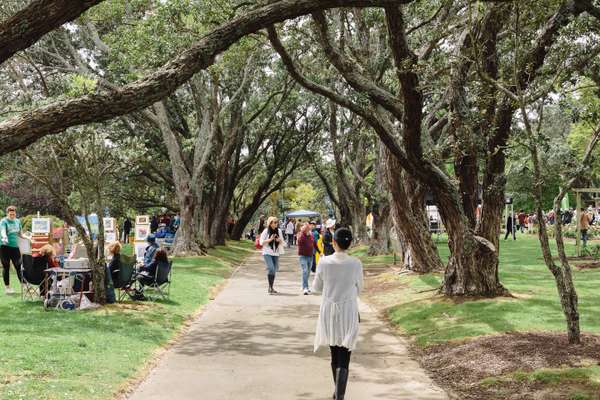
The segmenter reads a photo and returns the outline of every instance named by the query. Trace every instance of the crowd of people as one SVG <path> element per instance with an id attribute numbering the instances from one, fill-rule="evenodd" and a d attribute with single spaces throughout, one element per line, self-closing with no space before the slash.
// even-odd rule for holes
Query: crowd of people
<path id="1" fill-rule="evenodd" d="M 6 216 L 0 220 L 0 260 L 3 270 L 2 272 L 6 295 L 15 293 L 10 284 L 10 265 L 14 267 L 18 280 L 23 283 L 23 256 L 20 251 L 19 239 L 26 237 L 22 234 L 22 226 L 20 221 L 17 217 L 17 207 L 9 206 L 6 210 Z M 142 292 L 144 287 L 153 283 L 156 276 L 157 269 L 165 267 L 169 264 L 167 252 L 158 246 L 155 239 L 162 237 L 161 232 L 175 230 L 179 227 L 179 216 L 175 215 L 171 220 L 157 220 L 158 228 L 155 233 L 149 235 L 147 239 L 148 244 L 145 250 L 143 261 L 138 266 L 134 280 L 139 283 L 139 287 Z M 72 245 L 71 252 L 67 258 L 57 256 L 55 246 L 49 243 L 39 248 L 33 257 L 35 268 L 44 271 L 54 268 L 60 268 L 65 261 L 77 257 L 88 257 L 77 249 L 83 246 Z M 121 267 L 121 244 L 118 240 L 107 245 L 109 262 L 107 266 L 106 283 L 112 283 Z M 131 220 L 127 217 L 123 224 L 123 239 L 126 243 L 132 227 Z M 53 283 L 39 284 L 39 294 L 44 298 L 48 287 L 52 287 Z"/>
<path id="2" fill-rule="evenodd" d="M 131 289 L 131 295 L 134 300 L 145 300 L 144 288 L 155 283 L 157 272 L 160 268 L 170 268 L 169 260 L 167 252 L 158 245 L 154 234 L 150 234 L 146 239 L 147 243 L 144 253 L 143 260 L 137 267 L 136 273 L 132 277 L 132 281 L 127 283 L 128 289 Z M 120 242 L 116 241 L 109 244 L 108 248 L 110 256 L 110 261 L 107 268 L 107 278 L 110 277 L 111 282 L 117 282 L 119 272 L 122 266 L 121 251 L 122 247 Z M 134 283 L 138 283 L 134 289 Z"/>
<path id="3" fill-rule="evenodd" d="M 579 222 L 581 233 L 581 239 L 584 246 L 588 243 L 588 232 L 591 226 L 600 222 L 598 217 L 600 210 L 590 206 L 587 208 L 582 208 L 578 211 L 572 208 L 560 211 L 557 216 L 553 209 L 543 214 L 544 221 L 551 226 L 555 225 L 558 218 L 562 225 L 566 225 Z M 504 239 L 507 240 L 511 235 L 516 241 L 516 232 L 533 234 L 538 224 L 538 217 L 536 213 L 529 213 L 522 209 L 517 213 L 511 213 L 506 217 L 505 230 L 505 235 Z"/>
<path id="4" fill-rule="evenodd" d="M 311 271 L 315 273 L 312 285 L 313 291 L 323 293 L 314 341 L 314 351 L 323 346 L 329 346 L 331 355 L 331 368 L 334 385 L 333 399 L 343 400 L 346 390 L 351 353 L 355 349 L 358 337 L 360 317 L 358 309 L 358 296 L 363 288 L 363 267 L 359 259 L 346 254 L 353 240 L 352 233 L 348 228 L 336 227 L 334 220 L 328 220 L 324 227 L 314 221 L 303 222 L 290 219 L 279 224 L 277 217 L 270 217 L 265 221 L 261 215 L 258 228 L 259 234 L 257 246 L 261 248 L 266 267 L 268 286 L 267 292 L 272 295 L 278 293 L 274 286 L 276 275 L 279 269 L 279 257 L 284 254 L 285 248 L 297 247 L 298 260 L 301 272 L 301 287 L 304 295 L 312 294 L 309 283 Z"/>

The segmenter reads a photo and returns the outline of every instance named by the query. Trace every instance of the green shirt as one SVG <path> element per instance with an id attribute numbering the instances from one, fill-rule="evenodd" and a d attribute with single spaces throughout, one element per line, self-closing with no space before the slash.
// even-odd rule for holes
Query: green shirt
<path id="1" fill-rule="evenodd" d="M 0 222 L 0 237 L 1 245 L 5 245 L 11 247 L 18 247 L 18 238 L 21 231 L 21 225 L 19 219 L 10 220 L 9 218 L 3 218 Z M 7 240 L 7 242 L 4 241 Z"/>

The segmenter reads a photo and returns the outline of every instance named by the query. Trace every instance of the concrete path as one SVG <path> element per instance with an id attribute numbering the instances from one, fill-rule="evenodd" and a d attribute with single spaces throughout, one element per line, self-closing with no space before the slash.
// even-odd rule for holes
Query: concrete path
<path id="1" fill-rule="evenodd" d="M 130 396 L 130 400 L 172 399 L 177 400 L 197 399 L 218 400 L 246 399 L 251 400 L 329 400 L 333 391 L 328 348 L 313 354 L 313 338 L 321 297 L 316 295 L 304 296 L 301 292 L 301 277 L 296 255 L 291 250 L 282 259 L 275 286 L 280 293 L 276 295 L 267 295 L 267 282 L 262 257 L 257 254 L 238 270 L 225 288 L 193 324 L 190 330 L 178 344 L 171 348 L 147 378 Z M 352 355 L 349 381 L 346 398 L 350 400 L 384 399 L 389 400 L 403 399 L 412 400 L 447 399 L 445 393 L 434 385 L 417 363 L 410 358 L 402 340 L 391 333 L 364 302 L 361 306 L 361 332 L 357 350 Z"/>

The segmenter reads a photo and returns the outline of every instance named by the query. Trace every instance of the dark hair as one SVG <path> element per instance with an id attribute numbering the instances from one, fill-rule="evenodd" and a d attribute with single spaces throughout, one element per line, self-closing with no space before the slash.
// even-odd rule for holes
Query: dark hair
<path id="1" fill-rule="evenodd" d="M 160 249 L 158 250 L 157 250 L 154 256 L 154 259 L 158 262 L 169 262 L 166 250 Z"/>
<path id="2" fill-rule="evenodd" d="M 353 239 L 352 232 L 347 228 L 342 227 L 342 228 L 337 229 L 334 234 L 334 240 L 337 244 L 342 250 L 345 250 L 349 248 Z"/>

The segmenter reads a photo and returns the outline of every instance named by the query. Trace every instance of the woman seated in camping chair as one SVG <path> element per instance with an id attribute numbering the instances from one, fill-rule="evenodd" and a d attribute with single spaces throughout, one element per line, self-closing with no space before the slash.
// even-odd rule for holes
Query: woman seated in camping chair
<path id="1" fill-rule="evenodd" d="M 33 258 L 33 264 L 36 270 L 38 269 L 42 271 L 52 268 L 57 268 L 60 266 L 56 258 L 56 253 L 54 247 L 50 244 L 46 244 L 39 249 L 39 255 Z M 39 290 L 40 296 L 44 297 L 46 294 L 46 282 L 42 282 L 39 286 Z M 52 287 L 52 282 L 47 282 L 48 287 Z"/>
<path id="2" fill-rule="evenodd" d="M 149 286 L 155 284 L 155 279 L 157 275 L 157 269 L 162 268 L 169 268 L 169 261 L 166 250 L 160 249 L 155 252 L 152 262 L 148 265 L 140 267 L 137 277 L 138 282 L 143 286 Z"/>
<path id="3" fill-rule="evenodd" d="M 117 241 L 116 241 L 109 244 L 107 248 L 111 257 L 108 267 L 113 283 L 118 280 L 118 275 L 121 268 L 121 251 L 122 245 Z"/>

